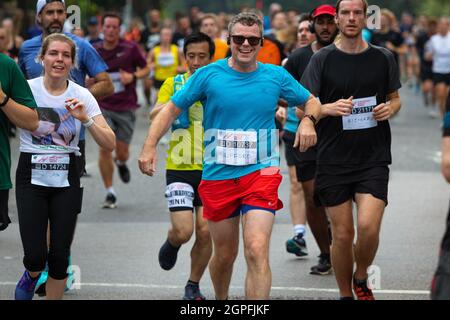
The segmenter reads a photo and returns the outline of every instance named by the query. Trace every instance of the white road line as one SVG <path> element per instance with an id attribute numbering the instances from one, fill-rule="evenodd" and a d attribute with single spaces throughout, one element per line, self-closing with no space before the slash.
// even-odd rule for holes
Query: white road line
<path id="1" fill-rule="evenodd" d="M 183 289 L 185 286 L 171 285 L 141 284 L 112 283 L 111 283 L 81 283 L 81 287 L 85 286 L 88 287 L 101 287 L 124 288 L 131 288 L 154 289 Z M 313 292 L 317 292 L 336 293 L 340 292 L 336 289 L 316 288 L 290 287 L 272 287 L 272 290 L 279 291 L 292 291 Z M 430 295 L 430 291 L 426 290 L 374 290 L 373 293 L 386 294 L 392 294 L 415 295 Z M 0 286 L 14 286 L 18 283 L 14 282 L 0 282 Z M 236 286 L 233 286 L 229 289 L 236 290 L 242 290 L 245 288 Z"/>

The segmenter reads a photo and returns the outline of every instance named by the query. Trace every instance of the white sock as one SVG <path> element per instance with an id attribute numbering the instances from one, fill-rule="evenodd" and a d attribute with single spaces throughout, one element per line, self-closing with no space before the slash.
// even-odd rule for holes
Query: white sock
<path id="1" fill-rule="evenodd" d="M 297 237 L 298 234 L 302 234 L 305 235 L 306 231 L 306 226 L 303 224 L 296 224 L 298 225 L 294 225 L 294 233 Z"/>
<path id="2" fill-rule="evenodd" d="M 127 162 L 118 161 L 120 160 L 115 160 L 116 164 L 120 166 L 125 164 Z"/>
<path id="3" fill-rule="evenodd" d="M 110 194 L 116 195 L 116 194 L 113 187 L 112 186 L 108 188 L 107 189 L 107 193 L 112 193 Z"/>

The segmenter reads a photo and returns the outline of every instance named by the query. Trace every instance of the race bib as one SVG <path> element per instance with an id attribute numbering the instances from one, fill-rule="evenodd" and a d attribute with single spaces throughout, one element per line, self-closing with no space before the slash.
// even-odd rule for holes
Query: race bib
<path id="1" fill-rule="evenodd" d="M 167 198 L 168 208 L 170 209 L 182 207 L 193 208 L 193 202 L 195 194 L 193 188 L 189 184 L 183 183 L 173 183 L 168 185 L 166 189 L 165 197 Z"/>
<path id="2" fill-rule="evenodd" d="M 109 73 L 109 75 L 113 83 L 114 87 L 114 93 L 119 93 L 125 91 L 125 87 L 122 83 L 120 79 L 120 72 L 111 72 L 113 73 Z"/>
<path id="3" fill-rule="evenodd" d="M 57 187 L 55 188 L 69 187 L 68 176 L 69 166 L 70 162 L 70 158 L 68 154 L 43 154 L 41 155 L 32 155 L 31 162 L 32 168 L 31 183 L 35 185 L 47 187 Z"/>
<path id="4" fill-rule="evenodd" d="M 216 151 L 217 163 L 234 166 L 243 166 L 257 163 L 257 133 L 252 131 L 236 131 L 218 130 L 218 134 Z"/>
<path id="5" fill-rule="evenodd" d="M 163 67 L 169 67 L 174 65 L 175 63 L 175 58 L 172 53 L 160 53 L 157 59 L 158 59 L 158 64 Z"/>
<path id="6" fill-rule="evenodd" d="M 373 109 L 377 104 L 375 96 L 371 97 L 358 99 L 353 99 L 353 107 L 351 115 L 342 117 L 343 125 L 343 130 L 358 130 L 371 128 L 377 126 L 378 122 L 374 119 L 373 114 Z"/>

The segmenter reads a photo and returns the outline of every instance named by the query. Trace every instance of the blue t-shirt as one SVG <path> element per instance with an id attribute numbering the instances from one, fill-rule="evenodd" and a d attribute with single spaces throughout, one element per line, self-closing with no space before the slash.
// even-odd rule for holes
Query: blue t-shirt
<path id="1" fill-rule="evenodd" d="M 238 72 L 228 66 L 227 59 L 223 59 L 197 70 L 187 82 L 172 98 L 172 102 L 178 107 L 185 110 L 197 101 L 201 102 L 204 107 L 205 153 L 203 164 L 203 180 L 222 180 L 238 178 L 267 167 L 279 165 L 278 135 L 275 124 L 275 114 L 279 98 L 283 98 L 291 105 L 304 105 L 310 96 L 310 92 L 302 86 L 283 68 L 274 65 L 258 63 L 258 67 L 255 71 L 248 73 Z"/>
<path id="2" fill-rule="evenodd" d="M 104 61 L 90 43 L 83 39 L 69 33 L 63 33 L 74 41 L 77 47 L 77 65 L 71 71 L 70 75 L 72 80 L 79 85 L 85 87 L 86 74 L 90 77 L 94 77 L 98 74 L 105 71 L 109 68 Z M 27 79 L 33 79 L 43 75 L 43 65 L 39 62 L 38 57 L 42 44 L 42 34 L 24 42 L 20 50 L 19 57 L 19 66 Z M 84 140 L 85 131 L 84 126 L 79 140 Z"/>
<path id="3" fill-rule="evenodd" d="M 296 133 L 299 124 L 299 120 L 296 115 L 296 108 L 298 107 L 293 107 L 289 106 L 287 109 L 287 118 L 286 122 L 284 126 L 284 130 L 287 131 L 294 133 Z"/>

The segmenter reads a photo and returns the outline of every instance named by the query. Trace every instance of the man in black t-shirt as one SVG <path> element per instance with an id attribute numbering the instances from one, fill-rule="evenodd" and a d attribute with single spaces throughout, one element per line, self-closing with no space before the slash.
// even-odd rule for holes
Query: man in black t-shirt
<path id="1" fill-rule="evenodd" d="M 442 242 L 438 266 L 432 282 L 431 291 L 431 299 L 436 300 L 450 300 L 450 208 L 449 211 L 446 224 L 446 230 Z M 446 180 L 450 183 L 450 93 L 449 93 L 446 104 L 446 113 L 444 119 L 444 127 L 442 149 L 442 172 Z"/>
<path id="2" fill-rule="evenodd" d="M 358 300 L 373 300 L 373 294 L 367 283 L 367 268 L 372 264 L 378 247 L 381 222 L 387 199 L 389 172 L 388 166 L 391 162 L 391 134 L 388 119 L 398 112 L 401 106 L 398 90 L 401 86 L 399 79 L 398 67 L 394 57 L 390 51 L 379 47 L 373 47 L 362 39 L 362 32 L 367 20 L 367 2 L 363 0 L 339 0 L 336 6 L 336 22 L 341 34 L 340 41 L 318 51 L 312 58 L 300 82 L 321 100 L 322 106 L 321 120 L 317 127 L 318 136 L 317 153 L 317 168 L 315 186 L 315 200 L 325 207 L 331 222 L 333 238 L 331 252 L 331 260 L 342 299 L 353 299 L 352 285 Z M 354 233 L 352 209 L 354 200 L 357 206 L 357 243 L 353 247 Z M 356 270 L 352 269 L 356 261 Z"/>
<path id="3" fill-rule="evenodd" d="M 331 273 L 330 244 L 330 238 L 328 230 L 328 222 L 324 208 L 315 205 L 313 198 L 314 190 L 314 179 L 316 171 L 316 147 L 310 148 L 307 152 L 301 153 L 297 149 L 293 148 L 295 138 L 295 134 L 290 134 L 289 130 L 285 130 L 283 137 L 286 144 L 286 159 L 293 158 L 298 181 L 301 182 L 305 199 L 306 215 L 308 223 L 320 250 L 319 263 L 311 268 L 311 274 L 320 275 L 325 275 Z M 290 56 L 285 65 L 285 68 L 295 79 L 300 80 L 313 54 L 323 48 L 333 43 L 338 33 L 337 27 L 334 20 L 336 9 L 330 5 L 321 5 L 311 12 L 312 24 L 311 30 L 316 34 L 316 41 L 305 47 L 295 50 Z M 302 234 L 298 234 L 292 239 L 288 240 L 287 244 L 287 248 L 293 247 L 293 244 L 299 246 L 304 242 Z M 289 148 L 289 144 L 293 146 Z M 291 155 L 287 154 L 291 151 Z"/>

